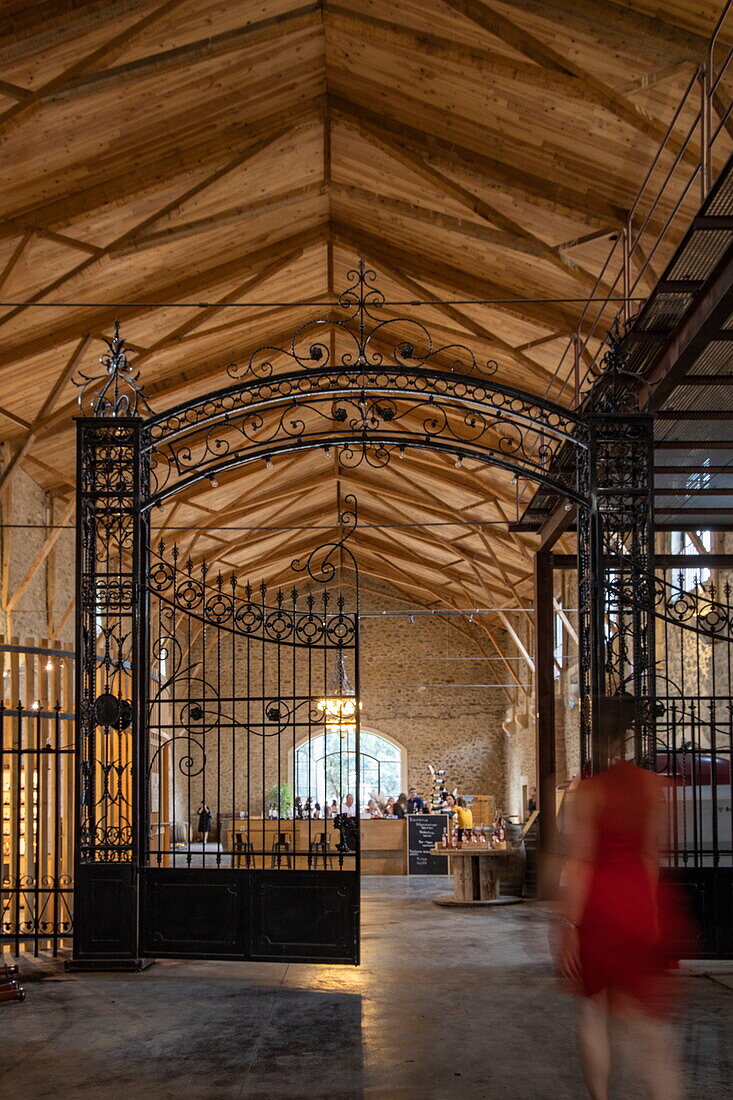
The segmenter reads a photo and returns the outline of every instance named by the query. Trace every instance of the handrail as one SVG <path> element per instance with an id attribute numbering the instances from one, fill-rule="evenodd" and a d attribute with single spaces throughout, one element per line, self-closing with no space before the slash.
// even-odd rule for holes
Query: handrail
<path id="1" fill-rule="evenodd" d="M 652 285 L 658 280 L 651 262 L 668 248 L 670 257 L 692 217 L 689 206 L 695 184 L 700 183 L 700 201 L 705 202 L 719 173 L 733 149 L 733 136 L 728 122 L 733 112 L 733 102 L 722 105 L 719 101 L 720 84 L 733 59 L 733 45 L 727 47 L 725 57 L 716 65 L 715 51 L 733 8 L 733 0 L 727 0 L 708 42 L 705 63 L 696 66 L 679 101 L 663 137 L 597 277 L 591 294 L 584 306 L 545 391 L 545 398 L 555 389 L 554 400 L 560 402 L 570 386 L 575 390 L 569 404 L 577 409 L 582 403 L 587 387 L 604 352 L 604 337 L 617 317 L 627 323 L 650 296 L 643 292 L 643 279 L 651 277 Z M 690 119 L 682 138 L 675 136 L 679 124 L 690 112 Z M 612 317 L 609 310 L 621 296 L 623 302 Z M 666 154 L 672 161 L 659 177 Z M 713 126 L 713 111 L 719 119 Z"/>

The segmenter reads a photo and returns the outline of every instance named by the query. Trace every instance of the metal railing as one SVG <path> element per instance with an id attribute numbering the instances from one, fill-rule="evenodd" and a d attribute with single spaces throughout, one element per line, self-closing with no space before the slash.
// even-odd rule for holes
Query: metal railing
<path id="1" fill-rule="evenodd" d="M 733 124 L 730 119 L 733 102 L 723 91 L 723 81 L 733 58 L 733 46 L 724 47 L 724 55 L 717 60 L 722 33 L 733 33 L 732 0 L 727 0 L 708 45 L 705 62 L 695 68 L 636 196 L 595 281 L 594 286 L 544 395 L 577 407 L 603 353 L 606 334 L 616 319 L 627 324 L 651 294 L 659 278 L 656 270 L 668 262 L 733 149 Z"/>

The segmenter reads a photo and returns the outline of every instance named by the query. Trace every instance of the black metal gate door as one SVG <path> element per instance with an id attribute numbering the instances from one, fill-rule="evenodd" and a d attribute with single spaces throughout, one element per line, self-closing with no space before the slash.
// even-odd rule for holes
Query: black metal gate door
<path id="1" fill-rule="evenodd" d="M 210 571 L 206 562 L 182 561 L 176 548 L 151 551 L 148 574 L 150 657 L 155 689 L 148 700 L 148 754 L 144 797 L 147 843 L 140 874 L 141 952 L 144 956 L 357 963 L 359 959 L 359 883 L 358 802 L 359 717 L 356 693 L 348 674 L 358 684 L 358 619 L 342 592 L 334 593 L 321 582 L 334 576 L 331 560 L 340 543 L 331 543 L 292 565 L 302 586 L 268 592 L 264 583 L 254 588 Z"/>

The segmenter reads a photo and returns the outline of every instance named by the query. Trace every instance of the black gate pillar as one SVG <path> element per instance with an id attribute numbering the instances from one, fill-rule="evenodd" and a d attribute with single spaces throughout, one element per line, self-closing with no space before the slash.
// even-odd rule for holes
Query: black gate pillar
<path id="1" fill-rule="evenodd" d="M 553 557 L 551 549 L 542 548 L 535 555 L 535 716 L 537 779 L 540 811 L 539 832 L 538 896 L 542 898 L 555 897 L 555 884 L 553 880 L 554 865 L 550 857 L 557 855 L 557 829 L 555 803 L 556 795 L 556 735 L 554 653 L 554 633 L 555 611 L 553 601 L 554 582 Z"/>
<path id="2" fill-rule="evenodd" d="M 608 747 L 599 719 L 603 696 L 629 694 L 635 699 L 634 759 L 637 764 L 651 766 L 654 749 L 654 530 L 653 507 L 653 416 L 633 411 L 605 411 L 624 407 L 616 391 L 611 402 L 608 388 L 604 389 L 587 418 L 588 450 L 582 464 L 580 481 L 589 503 L 580 510 L 578 522 L 578 565 L 581 642 L 581 765 L 584 773 L 601 771 L 608 762 Z"/>
<path id="3" fill-rule="evenodd" d="M 122 383 L 136 395 L 137 389 L 129 384 L 123 344 L 117 332 L 108 356 L 101 358 L 111 379 L 92 400 L 93 415 L 77 420 L 76 783 L 73 968 L 139 969 L 138 932 L 138 873 L 145 849 L 144 774 L 146 755 L 146 690 L 147 686 L 145 568 L 148 543 L 147 518 L 143 508 L 147 487 L 147 465 L 140 446 L 144 421 L 135 415 L 138 400 L 120 392 Z M 98 379 L 85 379 L 82 397 L 88 384 Z"/>

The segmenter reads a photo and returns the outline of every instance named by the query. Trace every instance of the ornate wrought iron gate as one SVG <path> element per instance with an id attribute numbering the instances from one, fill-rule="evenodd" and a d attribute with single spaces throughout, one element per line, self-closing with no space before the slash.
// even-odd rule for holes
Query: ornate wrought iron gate
<path id="1" fill-rule="evenodd" d="M 150 413 L 117 331 L 99 378 L 82 378 L 82 404 L 94 414 L 78 421 L 77 741 L 79 806 L 77 830 L 74 958 L 77 965 L 134 965 L 146 954 L 357 961 L 358 837 L 343 818 L 339 838 L 312 820 L 304 828 L 291 818 L 269 831 L 268 804 L 281 823 L 287 757 L 315 728 L 328 729 L 329 707 L 317 710 L 333 668 L 342 671 L 350 656 L 358 686 L 358 608 L 347 612 L 338 592 L 324 597 L 321 582 L 330 581 L 356 515 L 342 514 L 342 537 L 295 570 L 309 579 L 302 593 L 251 591 L 213 575 L 201 561 L 190 565 L 172 548 L 150 546 L 150 511 L 178 492 L 239 466 L 310 448 L 335 449 L 341 464 L 382 467 L 410 446 L 498 465 L 578 507 L 583 675 L 581 702 L 585 763 L 598 766 L 605 752 L 595 732 L 596 701 L 607 691 L 634 690 L 639 714 L 638 758 L 647 757 L 653 740 L 653 586 L 639 589 L 632 570 L 653 558 L 651 420 L 628 405 L 635 383 L 612 357 L 605 364 L 590 408 L 580 413 L 493 381 L 496 363 L 481 364 L 465 346 L 436 347 L 426 327 L 411 321 L 416 340 L 398 339 L 387 354 L 394 318 L 379 317 L 384 298 L 374 287 L 375 274 L 360 263 L 340 301 L 345 317 L 309 323 L 296 332 L 289 348 L 262 348 L 243 367 L 229 367 L 234 384 L 154 417 Z M 200 799 L 213 805 L 215 846 L 200 849 L 192 839 Z M 332 326 L 351 346 L 336 363 L 320 326 Z M 275 374 L 273 356 L 289 359 L 294 369 Z M 337 803 L 348 793 L 338 783 Z"/>
<path id="2" fill-rule="evenodd" d="M 141 952 L 151 956 L 196 956 L 301 961 L 358 962 L 358 818 L 342 811 L 349 793 L 358 811 L 359 791 L 349 789 L 348 755 L 359 745 L 357 696 L 348 694 L 347 664 L 353 669 L 358 683 L 358 621 L 356 608 L 346 611 L 344 593 L 326 588 L 357 520 L 347 497 L 342 538 L 314 550 L 306 560 L 292 563 L 302 585 L 270 594 L 263 583 L 255 590 L 211 573 L 206 563 L 181 562 L 177 549 L 160 546 L 150 556 L 148 587 L 153 662 L 159 683 L 149 702 L 149 747 L 145 791 L 148 830 L 142 877 Z M 322 785 L 338 811 L 331 817 L 312 792 L 300 791 L 295 806 L 289 783 L 296 748 L 324 735 L 337 760 Z M 203 830 L 211 812 L 209 843 Z"/>
<path id="3" fill-rule="evenodd" d="M 326 589 L 356 523 L 355 501 L 340 517 L 342 537 L 292 565 L 305 590 L 269 595 L 210 575 L 205 563 L 180 562 L 177 549 L 149 548 L 150 461 L 144 449 L 144 421 L 131 415 L 79 421 L 79 554 L 77 668 L 79 790 L 75 908 L 74 966 L 141 966 L 145 955 L 357 963 L 359 894 L 358 819 L 340 813 L 347 791 L 336 791 L 339 813 L 332 822 L 295 820 L 283 805 L 288 751 L 328 725 L 327 709 L 318 702 L 345 685 L 329 682 L 350 660 L 358 686 L 358 571 L 353 610 L 346 611 L 343 594 Z M 214 803 L 216 843 L 209 847 L 191 843 L 200 804 Z M 337 742 L 344 731 L 338 725 L 329 731 Z M 351 720 L 358 743 L 358 709 Z"/>
<path id="4" fill-rule="evenodd" d="M 701 557 L 695 557 L 687 568 L 658 568 L 655 580 L 657 651 L 659 657 L 656 680 L 656 746 L 653 765 L 656 771 L 669 779 L 665 787 L 665 849 L 663 856 L 666 877 L 686 887 L 695 911 L 699 954 L 730 957 L 733 947 L 729 936 L 733 925 L 733 814 L 731 810 L 731 785 L 733 714 L 733 610 L 727 570 L 719 581 Z"/>

